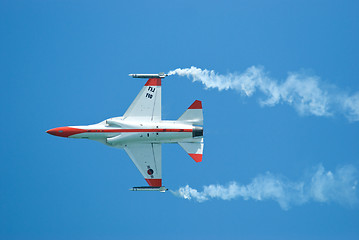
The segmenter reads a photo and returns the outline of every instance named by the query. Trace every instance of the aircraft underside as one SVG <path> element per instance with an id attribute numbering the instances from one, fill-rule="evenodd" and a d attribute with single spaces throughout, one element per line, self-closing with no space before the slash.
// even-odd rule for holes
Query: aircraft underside
<path id="1" fill-rule="evenodd" d="M 141 78 L 150 77 L 147 82 L 129 108 L 123 116 L 108 119 L 97 124 L 84 126 L 72 126 L 55 128 L 47 131 L 47 133 L 57 136 L 72 138 L 95 140 L 112 147 L 124 149 L 130 157 L 149 185 L 149 187 L 135 187 L 130 190 L 137 191 L 159 191 L 163 192 L 167 190 L 162 184 L 162 158 L 161 149 L 162 143 L 177 143 L 197 162 L 202 162 L 203 146 L 203 122 L 202 103 L 197 99 L 177 121 L 161 121 L 161 80 L 166 74 L 135 74 L 131 76 Z"/>

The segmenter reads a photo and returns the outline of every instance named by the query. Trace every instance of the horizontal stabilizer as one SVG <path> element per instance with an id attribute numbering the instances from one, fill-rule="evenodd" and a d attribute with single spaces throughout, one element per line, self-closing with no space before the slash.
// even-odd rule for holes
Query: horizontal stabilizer
<path id="1" fill-rule="evenodd" d="M 168 190 L 168 189 L 163 186 L 159 187 L 151 187 L 146 186 L 142 187 L 134 187 L 128 190 L 133 191 L 157 191 L 164 192 Z"/>
<path id="2" fill-rule="evenodd" d="M 203 141 L 203 137 L 200 142 L 181 142 L 177 143 L 189 154 L 189 156 L 197 162 L 201 162 L 202 161 L 203 149 L 204 145 Z"/>
<path id="3" fill-rule="evenodd" d="M 203 125 L 203 117 L 202 102 L 198 100 L 196 100 L 181 116 L 177 121 L 180 121 L 193 124 L 194 125 Z"/>

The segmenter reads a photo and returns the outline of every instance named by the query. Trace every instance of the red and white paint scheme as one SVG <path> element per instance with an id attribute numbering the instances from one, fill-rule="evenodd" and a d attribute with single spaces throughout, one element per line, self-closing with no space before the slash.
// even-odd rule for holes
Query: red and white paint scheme
<path id="1" fill-rule="evenodd" d="M 167 190 L 162 184 L 161 157 L 161 149 L 162 143 L 177 143 L 197 162 L 202 162 L 203 146 L 203 114 L 201 101 L 196 100 L 182 115 L 178 120 L 172 121 L 162 121 L 161 116 L 161 80 L 167 75 L 163 74 L 130 74 L 130 76 L 137 78 L 148 78 L 148 80 L 128 109 L 123 116 L 108 119 L 96 124 L 84 126 L 71 126 L 54 128 L 46 132 L 56 136 L 72 138 L 87 139 L 98 141 L 112 147 L 124 149 L 130 157 L 149 185 L 149 187 L 135 187 L 130 190 L 137 191 L 159 191 L 163 192 Z"/>

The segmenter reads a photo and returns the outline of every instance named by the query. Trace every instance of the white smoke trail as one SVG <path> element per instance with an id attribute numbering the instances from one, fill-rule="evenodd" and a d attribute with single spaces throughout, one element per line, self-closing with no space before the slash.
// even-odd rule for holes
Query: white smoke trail
<path id="1" fill-rule="evenodd" d="M 312 201 L 324 203 L 335 202 L 344 205 L 354 206 L 358 201 L 356 189 L 358 174 L 356 168 L 351 165 L 347 165 L 338 169 L 334 172 L 325 170 L 321 164 L 312 175 L 305 178 L 301 181 L 296 182 L 292 182 L 283 177 L 276 176 L 268 172 L 264 175 L 260 175 L 254 178 L 250 184 L 243 185 L 233 181 L 226 186 L 220 185 L 209 185 L 203 187 L 203 191 L 199 191 L 187 185 L 171 192 L 175 195 L 187 199 L 193 199 L 199 202 L 203 202 L 212 199 L 231 200 L 239 197 L 245 200 L 253 199 L 259 201 L 271 199 L 278 202 L 281 208 L 286 210 L 293 205 L 300 205 Z"/>
<path id="2" fill-rule="evenodd" d="M 341 112 L 351 121 L 359 121 L 359 92 L 351 96 L 344 93 L 330 93 L 329 90 L 320 84 L 320 79 L 316 76 L 309 76 L 297 73 L 290 73 L 285 81 L 280 83 L 274 79 L 270 78 L 264 71 L 263 68 L 254 66 L 250 67 L 243 73 L 231 73 L 224 75 L 219 74 L 211 70 L 197 68 L 192 66 L 191 68 L 177 69 L 169 72 L 168 74 L 172 75 L 176 74 L 180 76 L 185 76 L 195 81 L 199 81 L 208 88 L 217 88 L 219 91 L 232 89 L 238 91 L 243 95 L 250 97 L 258 90 L 268 98 L 259 102 L 263 106 L 273 106 L 279 103 L 286 103 L 293 106 L 301 115 L 330 116 L 337 111 Z"/>

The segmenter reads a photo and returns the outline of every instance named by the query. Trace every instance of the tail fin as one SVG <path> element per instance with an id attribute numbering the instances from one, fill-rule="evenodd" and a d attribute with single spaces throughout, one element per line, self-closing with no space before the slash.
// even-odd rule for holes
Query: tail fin
<path id="1" fill-rule="evenodd" d="M 204 145 L 203 141 L 203 137 L 199 142 L 180 142 L 178 143 L 189 155 L 191 157 L 197 162 L 201 162 L 202 161 L 203 149 Z"/>
<path id="2" fill-rule="evenodd" d="M 181 116 L 177 121 L 181 121 L 189 123 L 191 123 L 194 125 L 203 125 L 203 117 L 202 102 L 198 100 L 196 100 Z"/>

